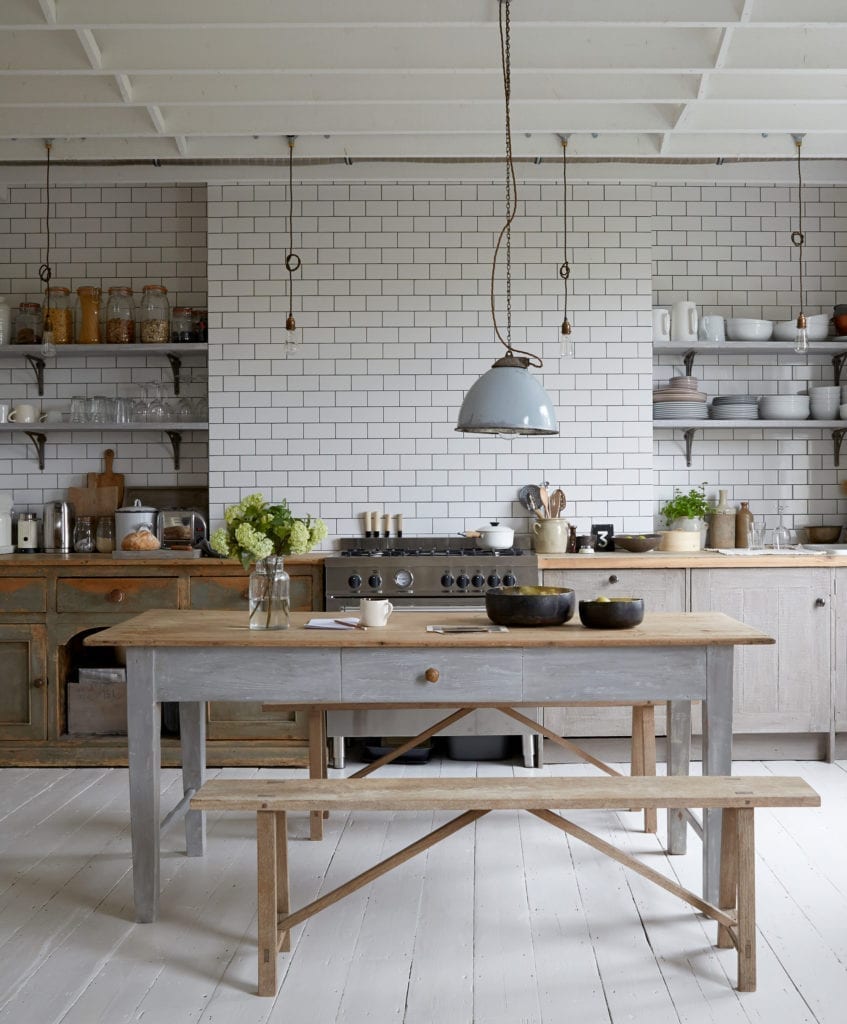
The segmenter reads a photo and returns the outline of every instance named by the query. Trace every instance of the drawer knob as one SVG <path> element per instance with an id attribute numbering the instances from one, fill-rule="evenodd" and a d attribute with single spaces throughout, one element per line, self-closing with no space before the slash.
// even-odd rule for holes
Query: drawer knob
<path id="1" fill-rule="evenodd" d="M 45 680 L 42 678 L 36 678 L 32 680 L 32 684 L 33 688 L 38 689 L 42 689 L 45 685 Z"/>
<path id="2" fill-rule="evenodd" d="M 121 604 L 126 598 L 126 593 L 120 589 L 116 588 L 111 590 L 107 596 L 108 601 L 115 604 Z"/>
<path id="3" fill-rule="evenodd" d="M 816 599 L 815 604 L 816 607 L 821 608 L 826 606 L 826 600 L 820 597 Z"/>
<path id="4" fill-rule="evenodd" d="M 434 683 L 438 682 L 440 675 L 439 670 L 433 667 L 429 667 L 425 672 L 425 678 L 427 682 Z"/>
<path id="5" fill-rule="evenodd" d="M 619 580 L 618 576 L 613 574 L 609 576 L 608 581 L 611 584 L 615 584 L 619 582 Z"/>

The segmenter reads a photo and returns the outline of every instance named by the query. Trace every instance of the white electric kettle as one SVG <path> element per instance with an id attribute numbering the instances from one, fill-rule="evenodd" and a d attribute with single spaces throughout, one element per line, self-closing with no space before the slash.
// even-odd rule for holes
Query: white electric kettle
<path id="1" fill-rule="evenodd" d="M 674 303 L 671 312 L 671 342 L 696 342 L 698 338 L 698 316 L 696 303 L 684 300 Z"/>

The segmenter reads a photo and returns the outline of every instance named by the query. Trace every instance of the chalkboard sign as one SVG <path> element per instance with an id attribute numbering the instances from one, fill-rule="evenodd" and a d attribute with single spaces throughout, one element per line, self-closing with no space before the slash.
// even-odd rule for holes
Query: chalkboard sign
<path id="1" fill-rule="evenodd" d="M 615 550 L 614 537 L 614 526 L 611 524 L 592 524 L 591 529 L 592 536 L 594 537 L 594 548 L 595 552 L 610 552 Z"/>

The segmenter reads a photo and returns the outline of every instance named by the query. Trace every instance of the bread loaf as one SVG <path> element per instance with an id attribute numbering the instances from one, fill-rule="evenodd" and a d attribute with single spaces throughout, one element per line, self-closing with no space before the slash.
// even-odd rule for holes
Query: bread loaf
<path id="1" fill-rule="evenodd" d="M 146 527 L 140 527 L 139 529 L 124 536 L 121 543 L 122 550 L 131 551 L 142 551 L 155 550 L 160 548 L 160 543 L 156 536 Z"/>

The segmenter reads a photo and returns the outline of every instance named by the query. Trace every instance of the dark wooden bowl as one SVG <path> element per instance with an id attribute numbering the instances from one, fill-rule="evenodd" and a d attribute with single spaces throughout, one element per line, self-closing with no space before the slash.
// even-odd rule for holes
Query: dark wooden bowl
<path id="1" fill-rule="evenodd" d="M 575 593 L 572 589 L 547 586 L 518 586 L 487 590 L 485 597 L 486 614 L 493 623 L 510 627 L 536 627 L 561 625 L 571 619 L 575 610 Z"/>
<path id="2" fill-rule="evenodd" d="M 583 600 L 579 601 L 579 616 L 582 623 L 585 627 L 593 629 L 623 629 L 632 628 L 638 625 L 643 621 L 644 613 L 644 603 L 642 598 L 612 598 L 607 601 Z"/>
<path id="3" fill-rule="evenodd" d="M 614 540 L 616 546 L 626 551 L 634 553 L 646 552 L 655 549 L 659 544 L 661 540 L 661 534 L 657 533 L 649 533 L 640 535 L 630 534 L 615 534 Z"/>

